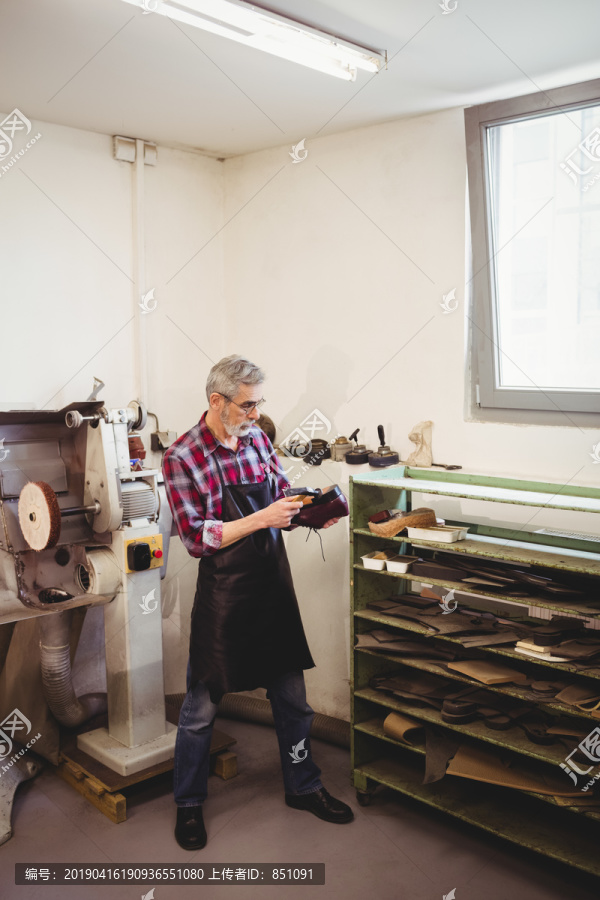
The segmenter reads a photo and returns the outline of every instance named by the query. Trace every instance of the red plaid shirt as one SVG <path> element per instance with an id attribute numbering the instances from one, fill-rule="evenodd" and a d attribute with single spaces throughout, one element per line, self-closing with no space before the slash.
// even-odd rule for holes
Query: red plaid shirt
<path id="1" fill-rule="evenodd" d="M 277 485 L 274 499 L 278 499 L 289 482 L 269 439 L 258 426 L 253 426 L 248 435 L 238 438 L 237 453 L 226 447 L 215 438 L 205 422 L 206 411 L 198 423 L 169 447 L 164 456 L 163 469 L 167 498 L 181 539 L 189 554 L 194 557 L 208 556 L 218 550 L 222 541 L 222 488 L 214 455 L 218 455 L 225 484 L 253 483 L 265 481 L 269 468 L 276 478 Z"/>

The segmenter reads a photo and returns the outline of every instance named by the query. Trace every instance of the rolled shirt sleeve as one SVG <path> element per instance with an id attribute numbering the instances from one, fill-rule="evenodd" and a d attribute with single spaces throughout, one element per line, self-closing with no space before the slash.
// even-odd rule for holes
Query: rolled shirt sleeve
<path id="1" fill-rule="evenodd" d="M 185 462 L 176 455 L 167 453 L 163 462 L 163 469 L 166 493 L 171 510 L 181 541 L 190 555 L 197 558 L 210 555 L 221 547 L 223 531 L 223 521 L 206 518 L 206 500 L 194 480 Z"/>

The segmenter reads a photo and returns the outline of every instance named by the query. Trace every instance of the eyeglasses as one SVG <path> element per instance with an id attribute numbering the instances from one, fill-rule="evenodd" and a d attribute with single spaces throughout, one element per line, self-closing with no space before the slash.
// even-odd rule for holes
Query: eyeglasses
<path id="1" fill-rule="evenodd" d="M 223 396 L 227 401 L 232 403 L 242 410 L 246 415 L 250 414 L 257 408 L 261 408 L 264 403 L 267 401 L 263 398 L 256 402 L 252 402 L 250 401 L 241 405 L 232 400 L 231 398 L 224 394 L 220 392 L 216 392 Z"/>

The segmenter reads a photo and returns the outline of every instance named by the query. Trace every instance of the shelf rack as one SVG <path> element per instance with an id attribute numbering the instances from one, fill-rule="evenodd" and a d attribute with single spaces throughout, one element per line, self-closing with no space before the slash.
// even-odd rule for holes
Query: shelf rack
<path id="1" fill-rule="evenodd" d="M 570 751 L 561 744 L 542 746 L 530 743 L 517 725 L 505 731 L 493 731 L 477 721 L 462 725 L 443 723 L 440 712 L 430 707 L 417 707 L 368 686 L 372 676 L 401 671 L 423 671 L 463 685 L 477 685 L 483 690 L 533 705 L 526 689 L 518 685 L 484 685 L 460 673 L 447 670 L 436 661 L 353 648 L 351 670 L 351 739 L 352 777 L 358 800 L 363 806 L 370 802 L 378 785 L 383 785 L 514 843 L 600 877 L 600 806 L 588 805 L 588 797 L 560 798 L 446 775 L 440 782 L 423 785 L 425 742 L 407 745 L 385 734 L 382 720 L 392 711 L 402 712 L 421 724 L 464 736 L 465 743 L 490 748 L 556 775 L 562 774 L 560 763 Z M 466 583 L 421 577 L 423 582 L 515 605 L 517 616 L 535 607 L 549 615 L 585 616 L 590 622 L 600 618 L 600 550 L 597 541 L 537 533 L 501 524 L 503 506 L 498 505 L 498 524 L 446 520 L 448 524 L 469 525 L 468 539 L 451 544 L 403 537 L 379 538 L 368 529 L 368 516 L 386 507 L 410 511 L 414 492 L 428 496 L 417 504 L 435 507 L 435 496 L 600 514 L 600 489 L 461 473 L 438 472 L 401 466 L 350 477 L 351 526 L 350 530 L 351 644 L 354 648 L 356 635 L 380 627 L 399 631 L 405 637 L 457 649 L 461 644 L 455 635 L 432 634 L 426 626 L 367 608 L 368 601 L 409 593 L 416 576 L 364 569 L 360 557 L 369 551 L 386 547 L 399 554 L 435 551 L 465 556 L 521 567 L 537 567 L 581 579 L 598 588 L 598 606 L 594 595 L 577 604 L 540 597 L 517 598 Z M 507 646 L 476 647 L 485 658 L 505 662 L 540 679 L 575 680 L 594 685 L 600 678 L 600 664 L 582 669 L 575 664 L 531 659 Z M 571 718 L 587 731 L 600 726 L 600 719 L 554 699 L 536 702 L 548 714 Z M 565 775 L 565 787 L 572 786 Z M 469 600 L 474 609 L 478 600 Z"/>

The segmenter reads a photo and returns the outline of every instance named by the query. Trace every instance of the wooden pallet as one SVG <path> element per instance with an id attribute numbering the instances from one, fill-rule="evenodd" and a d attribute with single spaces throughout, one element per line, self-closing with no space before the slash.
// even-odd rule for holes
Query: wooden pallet
<path id="1" fill-rule="evenodd" d="M 73 787 L 94 806 L 116 824 L 125 821 L 127 817 L 127 798 L 123 791 L 132 786 L 148 780 L 172 770 L 175 762 L 172 758 L 125 777 L 113 771 L 78 748 L 77 743 L 77 734 L 72 733 L 62 735 L 58 766 L 55 773 Z M 213 728 L 210 752 L 211 756 L 211 770 L 225 780 L 234 777 L 237 773 L 237 755 L 228 749 L 237 741 L 220 730 Z M 106 726 L 106 716 L 102 722 L 99 718 L 93 720 L 93 728 Z M 92 730 L 89 722 L 81 731 Z M 167 718 L 171 719 L 170 711 L 167 707 Z"/>

